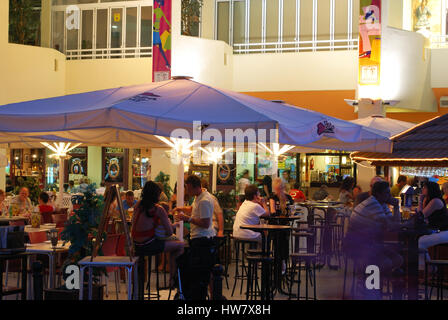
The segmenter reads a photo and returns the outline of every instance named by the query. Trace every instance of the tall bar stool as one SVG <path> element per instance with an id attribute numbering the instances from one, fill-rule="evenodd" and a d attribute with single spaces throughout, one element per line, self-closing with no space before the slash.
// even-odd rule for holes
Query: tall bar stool
<path id="1" fill-rule="evenodd" d="M 428 291 L 428 268 L 432 266 L 431 279 L 431 286 L 435 286 L 437 290 L 437 300 L 443 300 L 443 295 L 445 276 L 444 278 L 445 269 L 448 265 L 448 260 L 434 260 L 430 261 L 426 261 L 425 268 L 425 299 L 430 301 L 432 294 L 432 289 L 429 298 L 427 293 Z"/>
<path id="2" fill-rule="evenodd" d="M 234 243 L 234 247 L 235 257 L 233 261 L 235 262 L 234 283 L 231 296 L 233 297 L 238 280 L 241 280 L 240 295 L 242 295 L 243 286 L 243 282 L 247 279 L 247 266 L 245 257 L 249 248 L 254 248 L 258 245 L 258 241 L 253 239 L 248 239 L 233 237 Z"/>
<path id="3" fill-rule="evenodd" d="M 271 284 L 273 271 L 273 258 L 271 257 L 260 255 L 251 255 L 247 257 L 248 266 L 247 275 L 247 281 L 246 300 L 256 300 L 258 296 L 263 300 L 273 300 L 272 292 L 270 284 Z M 261 288 L 259 288 L 258 281 L 259 279 L 258 274 L 259 264 L 261 267 Z"/>
<path id="4" fill-rule="evenodd" d="M 160 254 L 154 254 L 156 255 L 139 256 L 138 265 L 139 279 L 138 292 L 138 299 L 141 300 L 156 298 L 158 301 L 160 298 L 160 293 L 159 272 L 158 267 L 160 260 Z M 152 263 L 153 257 L 155 258 L 155 262 L 156 284 L 156 293 L 151 293 L 151 285 Z M 145 285 L 145 279 L 147 276 L 147 284 L 145 288 Z M 144 274 L 147 269 L 147 275 Z M 145 289 L 148 291 L 145 295 Z M 147 256 L 147 260 L 145 259 Z"/>
<path id="5" fill-rule="evenodd" d="M 319 260 L 320 244 L 317 242 L 318 232 L 321 226 L 309 225 L 305 229 L 301 228 L 294 228 L 292 235 L 295 239 L 294 243 L 295 245 L 293 251 L 290 256 L 291 266 L 289 288 L 289 299 L 293 298 L 292 288 L 294 283 L 297 283 L 297 300 L 304 299 L 309 300 L 310 298 L 309 292 L 310 286 L 313 288 L 313 296 L 312 300 L 317 300 L 317 293 L 316 278 L 317 264 Z M 301 288 L 302 278 L 301 280 L 302 271 L 305 271 L 305 297 L 301 296 Z M 303 248 L 300 246 L 302 238 L 305 238 L 307 243 L 307 247 Z M 296 272 L 298 277 L 296 282 L 295 278 Z"/>

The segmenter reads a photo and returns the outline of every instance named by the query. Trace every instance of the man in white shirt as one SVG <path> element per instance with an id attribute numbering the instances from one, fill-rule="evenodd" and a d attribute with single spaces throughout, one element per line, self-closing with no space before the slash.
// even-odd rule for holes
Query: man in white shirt
<path id="1" fill-rule="evenodd" d="M 246 230 L 239 228 L 243 225 L 256 225 L 260 224 L 260 217 L 269 216 L 269 211 L 263 199 L 260 195 L 258 188 L 254 185 L 250 185 L 245 188 L 245 200 L 238 210 L 233 227 L 233 236 L 238 238 L 249 239 L 254 239 L 261 240 L 261 234 L 250 230 Z"/>
<path id="2" fill-rule="evenodd" d="M 195 240 L 202 240 L 209 239 L 211 240 L 215 237 L 216 233 L 213 227 L 212 221 L 213 217 L 214 203 L 213 199 L 209 193 L 201 187 L 201 180 L 196 176 L 190 175 L 185 182 L 187 195 L 195 197 L 192 207 L 178 207 L 173 211 L 178 213 L 177 218 L 191 224 L 190 237 L 194 246 Z"/>
<path id="3" fill-rule="evenodd" d="M 212 221 L 213 217 L 214 203 L 213 199 L 207 190 L 202 189 L 201 184 L 201 180 L 196 175 L 190 175 L 185 182 L 187 195 L 195 197 L 192 207 L 179 207 L 174 210 L 175 218 L 190 223 L 190 254 L 192 263 L 190 266 L 190 272 L 184 270 L 184 278 L 188 278 L 188 284 L 183 289 L 194 293 L 193 300 L 200 300 L 205 299 L 207 292 L 208 285 L 210 281 L 212 267 L 217 262 L 216 252 L 215 237 L 216 233 Z"/>

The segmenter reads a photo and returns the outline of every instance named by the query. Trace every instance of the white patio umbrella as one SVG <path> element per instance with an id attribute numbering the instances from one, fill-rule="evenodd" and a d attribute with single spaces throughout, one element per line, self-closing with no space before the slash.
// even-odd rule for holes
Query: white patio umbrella
<path id="1" fill-rule="evenodd" d="M 373 129 L 380 130 L 384 132 L 389 133 L 388 137 L 394 136 L 415 126 L 415 123 L 406 122 L 385 117 L 381 115 L 375 115 L 359 119 L 353 120 L 351 122 Z"/>
<path id="2" fill-rule="evenodd" d="M 68 140 L 82 142 L 89 145 L 120 146 L 128 148 L 159 146 L 164 145 L 156 136 L 170 137 L 174 130 L 181 129 L 193 140 L 214 141 L 215 135 L 205 135 L 205 131 L 213 130 L 222 134 L 223 140 L 232 140 L 226 142 L 238 142 L 234 135 L 229 138 L 225 134 L 226 130 L 269 129 L 277 132 L 273 141 L 267 133 L 266 142 L 324 148 L 331 146 L 345 150 L 357 150 L 383 152 L 391 152 L 391 143 L 382 132 L 305 109 L 276 103 L 225 90 L 221 90 L 182 77 L 167 81 L 131 86 L 6 105 L 0 107 L 0 143 L 20 143 L 45 141 L 35 137 L 49 135 Z M 178 181 L 184 178 L 179 169 Z M 178 187 L 182 188 L 183 184 L 178 183 Z M 177 200 L 182 204 L 182 199 Z"/>

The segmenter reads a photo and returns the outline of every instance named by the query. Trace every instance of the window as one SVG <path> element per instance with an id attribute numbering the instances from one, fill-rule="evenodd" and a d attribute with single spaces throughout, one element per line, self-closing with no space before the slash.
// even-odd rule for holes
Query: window
<path id="1" fill-rule="evenodd" d="M 355 0 L 216 0 L 215 33 L 215 39 L 224 41 L 234 47 L 234 53 L 288 52 L 295 51 L 340 50 L 357 50 L 358 21 L 359 1 Z"/>
<path id="2" fill-rule="evenodd" d="M 67 59 L 100 59 L 146 57 L 152 57 L 152 0 L 62 0 L 53 0 L 52 15 L 52 47 L 67 55 Z M 76 5 L 79 10 L 78 12 L 68 10 L 70 5 Z M 66 27 L 66 21 L 73 21 L 71 29 Z"/>
<path id="3" fill-rule="evenodd" d="M 218 2 L 217 5 L 217 35 L 216 39 L 218 40 L 225 41 L 225 42 L 230 44 L 230 38 L 229 40 L 230 30 L 230 25 L 229 21 L 230 15 L 230 3 L 227 1 L 223 2 Z"/>
<path id="4" fill-rule="evenodd" d="M 18 1 L 6 0 L 9 1 L 9 42 L 14 43 L 27 45 L 40 46 L 41 30 L 41 0 Z"/>

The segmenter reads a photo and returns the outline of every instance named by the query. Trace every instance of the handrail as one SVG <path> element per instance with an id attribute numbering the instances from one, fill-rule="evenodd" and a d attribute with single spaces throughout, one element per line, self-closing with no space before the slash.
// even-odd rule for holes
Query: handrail
<path id="1" fill-rule="evenodd" d="M 152 57 L 152 47 L 129 47 L 127 48 L 112 48 L 82 49 L 66 50 L 65 55 L 66 53 L 67 60 L 86 59 L 98 59 L 121 58 L 139 58 Z"/>
<path id="2" fill-rule="evenodd" d="M 358 49 L 358 39 L 337 39 L 331 40 L 299 41 L 272 42 L 258 43 L 242 43 L 234 44 L 234 54 L 251 53 L 279 52 L 292 51 L 296 52 L 305 51 L 317 51 L 324 50 L 328 51 L 341 50 L 354 50 Z"/>

